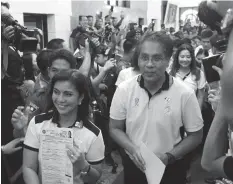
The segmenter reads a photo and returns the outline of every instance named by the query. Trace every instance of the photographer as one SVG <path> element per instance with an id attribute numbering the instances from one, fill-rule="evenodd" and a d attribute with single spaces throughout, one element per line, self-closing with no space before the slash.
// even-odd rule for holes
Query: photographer
<path id="1" fill-rule="evenodd" d="M 72 52 L 73 52 L 77 49 L 81 42 L 83 46 L 84 41 L 85 43 L 85 38 L 86 38 L 84 34 L 82 33 L 88 29 L 88 20 L 86 16 L 79 16 L 79 24 L 72 32 L 70 36 L 70 47 Z"/>
<path id="2" fill-rule="evenodd" d="M 2 71 L 1 69 L 2 77 L 1 83 L 2 91 L 2 108 L 2 114 L 5 114 L 2 117 L 2 128 L 4 131 L 4 136 L 2 133 L 2 143 L 5 144 L 13 139 L 13 128 L 10 122 L 11 120 L 11 116 L 13 112 L 16 107 L 23 104 L 23 100 L 18 89 L 23 83 L 24 77 L 24 73 L 23 62 L 20 56 L 16 50 L 14 46 L 11 46 L 10 42 L 15 36 L 15 29 L 12 25 L 8 26 L 1 22 L 2 24 L 1 54 L 2 60 L 1 59 Z M 6 3 L 1 3 L 1 14 L 9 14 L 9 5 L 5 4 Z"/>

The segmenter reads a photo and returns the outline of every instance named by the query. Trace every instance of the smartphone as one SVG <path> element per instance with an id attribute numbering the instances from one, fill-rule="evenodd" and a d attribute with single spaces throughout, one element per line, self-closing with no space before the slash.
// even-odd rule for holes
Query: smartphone
<path id="1" fill-rule="evenodd" d="M 220 80 L 220 76 L 219 75 L 212 67 L 212 66 L 216 66 L 220 68 L 223 68 L 222 61 L 222 59 L 221 54 L 218 54 L 213 56 L 207 57 L 202 59 L 203 67 L 204 65 L 204 70 L 207 82 L 209 83 L 213 82 L 218 81 Z"/>

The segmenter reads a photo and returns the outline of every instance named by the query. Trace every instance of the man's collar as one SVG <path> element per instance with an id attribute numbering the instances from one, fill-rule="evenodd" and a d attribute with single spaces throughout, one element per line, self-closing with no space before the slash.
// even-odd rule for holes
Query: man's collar
<path id="1" fill-rule="evenodd" d="M 168 73 L 166 71 L 165 73 L 165 80 L 162 86 L 161 87 L 155 94 L 157 94 L 161 92 L 169 89 L 170 85 L 170 77 Z M 144 89 L 149 93 L 149 91 L 145 88 L 144 83 L 144 79 L 142 75 L 139 75 L 137 79 L 137 83 L 138 82 L 140 87 Z"/>

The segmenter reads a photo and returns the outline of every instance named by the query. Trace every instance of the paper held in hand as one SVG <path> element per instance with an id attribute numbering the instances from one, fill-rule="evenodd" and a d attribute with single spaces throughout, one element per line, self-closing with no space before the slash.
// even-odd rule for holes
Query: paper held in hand
<path id="1" fill-rule="evenodd" d="M 67 150 L 66 145 L 74 146 L 73 145 L 73 130 L 69 128 L 58 128 L 56 129 L 50 129 L 42 130 L 40 137 L 41 144 L 40 148 L 41 164 L 42 184 L 73 184 L 73 166 L 67 154 Z"/>
<path id="2" fill-rule="evenodd" d="M 146 165 L 146 169 L 145 172 L 148 183 L 149 184 L 160 184 L 160 182 L 163 176 L 165 170 L 165 166 L 159 158 L 150 150 L 149 149 L 144 143 L 141 143 L 140 149 L 141 151 L 141 153 Z"/>

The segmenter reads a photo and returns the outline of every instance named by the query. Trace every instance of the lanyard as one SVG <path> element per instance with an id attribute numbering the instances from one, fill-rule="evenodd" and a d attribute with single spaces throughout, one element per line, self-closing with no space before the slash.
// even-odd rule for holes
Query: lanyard
<path id="1" fill-rule="evenodd" d="M 190 72 L 186 74 L 182 79 L 183 81 L 189 76 Z"/>

